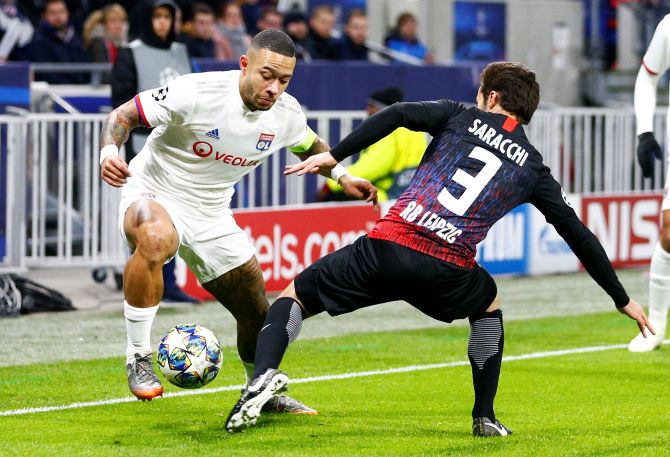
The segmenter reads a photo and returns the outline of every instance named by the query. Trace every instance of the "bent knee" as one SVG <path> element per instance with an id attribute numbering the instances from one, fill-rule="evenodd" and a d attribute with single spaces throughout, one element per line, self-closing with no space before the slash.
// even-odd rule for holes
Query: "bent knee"
<path id="1" fill-rule="evenodd" d="M 178 247 L 178 235 L 173 225 L 161 221 L 153 221 L 143 223 L 135 229 L 134 238 L 135 251 L 149 262 L 162 264 L 170 257 L 175 254 Z"/>

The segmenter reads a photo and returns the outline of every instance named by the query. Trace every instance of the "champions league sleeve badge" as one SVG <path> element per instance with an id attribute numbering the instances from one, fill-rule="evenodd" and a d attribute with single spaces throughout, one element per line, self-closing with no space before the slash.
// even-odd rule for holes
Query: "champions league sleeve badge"
<path id="1" fill-rule="evenodd" d="M 256 149 L 261 152 L 266 151 L 270 148 L 273 140 L 275 136 L 274 134 L 265 133 L 261 133 L 259 137 L 259 139 L 256 146 Z"/>
<path id="2" fill-rule="evenodd" d="M 166 85 L 158 89 L 151 94 L 153 98 L 156 102 L 160 102 L 166 99 L 168 92 L 168 86 Z"/>

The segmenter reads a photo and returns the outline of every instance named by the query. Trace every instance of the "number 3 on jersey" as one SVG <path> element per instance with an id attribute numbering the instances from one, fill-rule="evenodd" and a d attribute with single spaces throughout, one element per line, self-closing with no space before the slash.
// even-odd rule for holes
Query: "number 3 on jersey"
<path id="1" fill-rule="evenodd" d="M 485 187 L 502 165 L 502 161 L 492 153 L 481 147 L 475 146 L 469 155 L 469 157 L 482 161 L 485 165 L 477 175 L 473 176 L 460 169 L 457 170 L 452 179 L 459 184 L 463 186 L 465 190 L 459 198 L 455 198 L 446 188 L 443 188 L 438 196 L 438 200 L 446 209 L 459 216 L 463 216 Z"/>

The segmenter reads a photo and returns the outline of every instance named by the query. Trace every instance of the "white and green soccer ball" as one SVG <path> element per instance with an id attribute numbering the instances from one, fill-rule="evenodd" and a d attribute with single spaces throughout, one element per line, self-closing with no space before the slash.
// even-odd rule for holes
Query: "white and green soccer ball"
<path id="1" fill-rule="evenodd" d="M 168 331 L 159 343 L 157 354 L 157 360 L 160 370 L 168 381 L 178 387 L 192 389 L 201 387 L 209 383 L 219 374 L 223 361 L 223 354 L 216 336 L 208 328 L 195 324 L 185 324 L 176 326 Z"/>

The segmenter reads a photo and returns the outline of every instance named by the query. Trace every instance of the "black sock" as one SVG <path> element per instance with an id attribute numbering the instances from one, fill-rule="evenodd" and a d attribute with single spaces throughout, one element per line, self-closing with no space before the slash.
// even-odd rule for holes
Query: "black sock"
<path id="1" fill-rule="evenodd" d="M 473 383 L 475 395 L 475 400 L 472 412 L 472 418 L 487 417 L 491 420 L 495 421 L 495 416 L 493 404 L 497 389 L 500 373 L 504 343 L 503 315 L 500 309 L 489 313 L 484 312 L 470 317 L 470 334 L 468 346 L 468 354 L 472 369 Z"/>
<path id="2" fill-rule="evenodd" d="M 254 373 L 254 379 L 266 372 L 270 368 L 277 369 L 288 346 L 298 335 L 301 329 L 303 317 L 301 306 L 293 298 L 287 297 L 278 298 L 272 305 L 257 339 Z"/>

